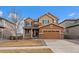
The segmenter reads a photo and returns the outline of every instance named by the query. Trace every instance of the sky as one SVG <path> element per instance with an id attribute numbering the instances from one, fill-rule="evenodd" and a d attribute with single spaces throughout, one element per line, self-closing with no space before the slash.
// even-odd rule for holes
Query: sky
<path id="1" fill-rule="evenodd" d="M 61 22 L 66 19 L 75 18 L 79 18 L 79 6 L 0 6 L 0 16 L 4 18 L 10 18 L 7 16 L 9 16 L 9 12 L 13 10 L 15 10 L 18 14 L 20 17 L 25 18 L 30 17 L 34 19 L 35 20 L 37 20 L 39 16 L 40 18 L 41 15 L 45 15 L 44 14 L 49 12 L 50 13 L 58 17 L 59 21 L 60 22 Z M 9 19 L 9 20 L 10 20 L 11 19 Z"/>

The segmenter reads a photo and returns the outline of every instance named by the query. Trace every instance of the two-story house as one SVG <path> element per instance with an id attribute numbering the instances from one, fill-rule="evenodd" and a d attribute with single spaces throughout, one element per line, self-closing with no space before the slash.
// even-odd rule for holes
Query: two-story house
<path id="1" fill-rule="evenodd" d="M 23 37 L 26 38 L 36 38 L 49 39 L 62 39 L 63 37 L 64 28 L 63 27 L 58 25 L 58 18 L 55 16 L 49 13 L 45 14 L 39 17 L 37 21 L 34 20 L 30 18 L 26 18 L 24 21 L 24 25 L 23 30 L 24 28 L 24 33 Z"/>
<path id="2" fill-rule="evenodd" d="M 10 36 L 14 36 L 15 34 L 15 24 L 14 23 L 9 21 L 6 19 L 0 17 L 0 37 L 4 38 L 8 38 Z"/>

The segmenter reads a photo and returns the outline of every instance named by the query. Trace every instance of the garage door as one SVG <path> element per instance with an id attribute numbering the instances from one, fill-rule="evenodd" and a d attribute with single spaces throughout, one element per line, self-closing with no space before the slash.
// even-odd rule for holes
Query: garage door
<path id="1" fill-rule="evenodd" d="M 55 31 L 52 30 L 48 31 L 43 31 L 43 37 L 49 39 L 60 39 L 60 32 L 59 31 Z"/>

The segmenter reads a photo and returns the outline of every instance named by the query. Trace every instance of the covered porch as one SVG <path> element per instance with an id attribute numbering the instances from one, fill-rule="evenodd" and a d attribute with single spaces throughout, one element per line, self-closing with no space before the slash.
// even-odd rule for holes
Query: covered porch
<path id="1" fill-rule="evenodd" d="M 34 38 L 38 38 L 39 36 L 39 29 L 33 29 L 29 28 L 31 29 L 24 29 L 24 33 L 23 38 L 26 38 L 24 39 L 28 38 L 29 39 Z"/>

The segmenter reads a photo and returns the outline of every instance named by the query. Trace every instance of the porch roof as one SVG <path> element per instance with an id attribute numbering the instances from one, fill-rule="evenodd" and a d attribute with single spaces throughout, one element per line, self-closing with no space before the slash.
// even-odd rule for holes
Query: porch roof
<path id="1" fill-rule="evenodd" d="M 23 29 L 39 29 L 39 27 L 23 27 Z"/>

